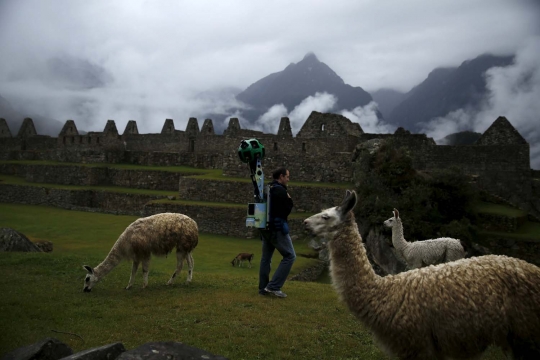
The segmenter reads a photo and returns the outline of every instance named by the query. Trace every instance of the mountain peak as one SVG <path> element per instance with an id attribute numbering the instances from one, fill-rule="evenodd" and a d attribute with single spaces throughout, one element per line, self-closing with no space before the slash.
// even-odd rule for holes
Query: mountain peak
<path id="1" fill-rule="evenodd" d="M 316 56 L 313 52 L 308 52 L 304 57 L 302 60 L 303 61 L 310 61 L 319 62 L 318 58 Z"/>
<path id="2" fill-rule="evenodd" d="M 250 85 L 246 90 L 237 95 L 236 99 L 252 107 L 251 112 L 243 111 L 244 116 L 251 116 L 254 120 L 278 103 L 284 105 L 288 111 L 292 110 L 305 99 L 318 93 L 325 93 L 332 94 L 337 99 L 335 105 L 337 109 L 351 109 L 368 104 L 372 99 L 370 95 L 361 88 L 348 85 L 326 64 L 318 60 L 314 53 L 308 52 L 301 61 L 289 65 L 282 71 L 271 74 Z"/>

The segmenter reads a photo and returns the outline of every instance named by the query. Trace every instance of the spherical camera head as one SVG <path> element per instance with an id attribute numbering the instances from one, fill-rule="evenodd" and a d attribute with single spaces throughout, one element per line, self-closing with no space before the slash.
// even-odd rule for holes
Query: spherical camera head
<path id="1" fill-rule="evenodd" d="M 245 163 L 250 163 L 258 159 L 262 160 L 265 155 L 265 149 L 258 139 L 252 138 L 254 139 L 250 139 L 242 140 L 238 149 L 238 155 L 241 161 Z"/>

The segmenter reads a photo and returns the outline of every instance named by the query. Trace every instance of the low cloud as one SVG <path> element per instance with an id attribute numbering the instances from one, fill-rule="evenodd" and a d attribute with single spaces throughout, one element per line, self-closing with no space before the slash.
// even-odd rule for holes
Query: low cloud
<path id="1" fill-rule="evenodd" d="M 249 125 L 252 129 L 262 131 L 268 133 L 276 134 L 278 130 L 279 124 L 281 117 L 288 116 L 287 109 L 283 104 L 276 104 L 271 107 L 268 111 L 259 117 L 253 125 Z"/>
<path id="2" fill-rule="evenodd" d="M 440 139 L 449 134 L 461 131 L 471 130 L 482 133 L 500 116 L 505 116 L 529 143 L 531 147 L 531 168 L 540 169 L 540 129 L 538 125 L 540 121 L 540 61 L 540 37 L 530 39 L 517 53 L 513 64 L 506 67 L 496 67 L 490 69 L 485 73 L 488 93 L 479 110 L 461 109 L 451 112 L 443 117 L 436 118 L 424 125 L 422 132 L 435 139 Z"/>
<path id="3" fill-rule="evenodd" d="M 296 135 L 310 115 L 312 111 L 325 112 L 336 112 L 346 117 L 353 122 L 358 123 L 366 133 L 389 133 L 394 131 L 395 127 L 385 123 L 378 118 L 377 113 L 377 104 L 373 101 L 366 105 L 357 107 L 352 110 L 341 110 L 337 112 L 333 110 L 338 99 L 335 95 L 324 92 L 313 95 L 306 98 L 289 113 L 283 104 L 277 104 L 271 107 L 268 111 L 258 118 L 254 124 L 247 124 L 247 128 L 273 134 L 277 133 L 281 117 L 289 117 L 293 134 Z M 238 112 L 232 117 L 238 117 Z"/>
<path id="4" fill-rule="evenodd" d="M 317 92 L 314 96 L 310 96 L 305 99 L 290 112 L 289 117 L 293 134 L 296 135 L 301 128 L 312 111 L 324 112 L 328 112 L 332 110 L 337 102 L 337 97 L 331 94 L 325 92 L 321 93 Z"/>
<path id="5" fill-rule="evenodd" d="M 318 92 L 314 95 L 306 98 L 289 113 L 287 113 L 286 107 L 282 104 L 273 105 L 269 110 L 258 118 L 254 125 L 246 125 L 251 129 L 263 131 L 267 133 L 271 133 L 276 134 L 279 126 L 280 118 L 288 115 L 293 135 L 296 135 L 303 125 L 311 113 L 312 111 L 325 112 L 330 112 L 337 102 L 337 97 L 331 94 L 325 92 L 321 93 Z"/>
<path id="6" fill-rule="evenodd" d="M 361 106 L 357 107 L 350 111 L 348 110 L 343 110 L 339 113 L 349 119 L 353 122 L 360 124 L 360 125 L 365 133 L 389 133 L 394 131 L 395 127 L 391 125 L 385 123 L 378 118 L 377 113 L 378 104 L 373 101 L 368 104 L 362 107 Z"/>

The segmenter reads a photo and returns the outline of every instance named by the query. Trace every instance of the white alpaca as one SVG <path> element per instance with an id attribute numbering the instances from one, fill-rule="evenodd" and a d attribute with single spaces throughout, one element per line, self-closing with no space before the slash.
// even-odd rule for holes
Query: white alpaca
<path id="1" fill-rule="evenodd" d="M 126 290 L 132 287 L 139 264 L 142 263 L 143 273 L 143 288 L 147 287 L 149 266 L 151 255 L 162 256 L 167 255 L 176 247 L 177 267 L 167 284 L 172 284 L 175 277 L 182 270 L 184 258 L 187 262 L 188 270 L 187 283 L 191 282 L 194 263 L 192 252 L 198 244 L 198 228 L 196 222 L 186 215 L 174 213 L 163 213 L 139 219 L 128 226 L 118 239 L 103 262 L 94 268 L 84 264 L 84 268 L 89 272 L 86 276 L 83 291 L 90 292 L 93 286 L 119 264 L 123 259 L 132 261 L 132 271 Z"/>
<path id="2" fill-rule="evenodd" d="M 347 195 L 340 206 L 328 209 L 305 220 L 306 228 L 316 235 L 327 239 L 330 256 L 330 274 L 336 291 L 349 308 L 375 336 L 383 350 L 400 359 L 467 359 L 479 356 L 490 345 L 498 346 L 518 359 L 540 359 L 540 268 L 521 260 L 508 257 L 491 255 L 466 259 L 382 277 L 376 275 L 370 264 L 352 211 L 357 201 L 356 193 L 347 191 Z"/>
<path id="3" fill-rule="evenodd" d="M 385 221 L 384 225 L 392 229 L 392 242 L 398 256 L 405 261 L 408 268 L 413 269 L 420 268 L 426 266 L 449 262 L 464 258 L 466 254 L 464 247 L 459 239 L 447 238 L 441 238 L 412 242 L 407 242 L 404 237 L 403 230 L 403 226 L 397 209 L 393 209 L 394 216 Z"/>

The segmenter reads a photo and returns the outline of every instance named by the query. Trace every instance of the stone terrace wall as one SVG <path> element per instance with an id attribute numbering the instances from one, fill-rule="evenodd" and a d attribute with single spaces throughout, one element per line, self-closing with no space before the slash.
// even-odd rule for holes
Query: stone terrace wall
<path id="1" fill-rule="evenodd" d="M 478 184 L 481 188 L 506 198 L 514 203 L 520 204 L 531 198 L 531 177 L 528 145 L 470 146 L 439 146 L 426 146 L 410 149 L 413 160 L 413 165 L 416 169 L 429 171 L 447 168 L 451 166 L 457 166 L 468 174 L 473 175 L 478 175 Z"/>
<path id="2" fill-rule="evenodd" d="M 347 152 L 335 153 L 328 156 L 304 155 L 301 153 L 291 153 L 269 154 L 264 158 L 263 163 L 266 179 L 271 180 L 273 170 L 283 166 L 289 169 L 292 181 L 337 183 L 352 182 L 352 164 L 351 160 L 352 154 Z M 241 162 L 236 154 L 225 157 L 223 167 L 223 174 L 227 176 L 242 177 L 249 177 L 249 169 L 247 164 Z"/>
<path id="3" fill-rule="evenodd" d="M 179 184 L 179 194 L 178 198 L 181 200 L 187 200 L 211 202 L 221 202 L 241 204 L 246 204 L 246 209 L 242 210 L 246 212 L 248 202 L 253 202 L 253 186 L 251 182 L 244 183 L 224 181 L 201 180 L 190 178 L 181 178 Z M 340 203 L 345 193 L 345 189 L 339 189 L 323 187 L 295 186 L 289 186 L 288 189 L 294 202 L 293 212 L 317 212 Z"/>
<path id="4" fill-rule="evenodd" d="M 0 202 L 33 205 L 40 205 L 51 206 L 71 210 L 107 213 L 122 215 L 145 216 L 166 212 L 182 213 L 191 217 L 198 223 L 199 231 L 208 233 L 251 238 L 258 238 L 257 230 L 244 226 L 247 213 L 247 206 L 216 206 L 186 205 L 175 201 L 159 202 L 151 202 L 155 200 L 162 199 L 162 197 L 136 194 L 86 190 L 65 190 L 31 186 L 5 185 L 0 185 Z M 303 230 L 303 218 L 301 219 L 290 219 L 289 223 L 291 230 L 291 234 L 300 234 Z"/>
<path id="5" fill-rule="evenodd" d="M 30 182 L 85 186 L 114 186 L 144 189 L 177 191 L 179 179 L 183 176 L 188 176 L 193 174 L 145 170 L 128 170 L 103 167 L 91 167 L 63 165 L 36 165 L 14 164 L 0 164 L 0 173 L 8 175 L 13 175 L 23 177 Z"/>
<path id="6" fill-rule="evenodd" d="M 196 221 L 200 232 L 258 239 L 258 230 L 244 226 L 247 213 L 247 205 L 245 208 L 221 207 L 213 207 L 181 204 L 172 202 L 152 202 L 144 206 L 143 216 L 148 216 L 160 213 L 169 212 L 181 213 L 190 217 Z M 289 223 L 290 227 L 291 235 L 303 233 L 303 219 L 290 219 Z"/>
<path id="7" fill-rule="evenodd" d="M 124 162 L 124 151 L 100 150 L 99 149 L 75 151 L 71 151 L 63 149 L 58 149 L 56 150 L 9 151 L 2 153 L 1 158 L 3 160 L 39 160 L 61 162 L 84 163 L 119 163 Z"/>
<path id="8" fill-rule="evenodd" d="M 166 152 L 161 152 L 129 151 L 125 151 L 123 161 L 127 163 L 140 165 L 155 166 L 188 166 L 207 169 L 221 169 L 223 165 L 223 158 L 220 154 L 206 153 L 188 153 Z"/>
<path id="9" fill-rule="evenodd" d="M 152 200 L 158 199 L 163 197 L 157 196 L 85 190 L 69 190 L 55 189 L 40 187 L 12 185 L 0 185 L 0 202 L 34 205 L 41 205 L 52 206 L 72 210 L 109 213 L 113 214 L 130 215 L 134 215 L 138 216 L 142 215 L 144 205 Z"/>

